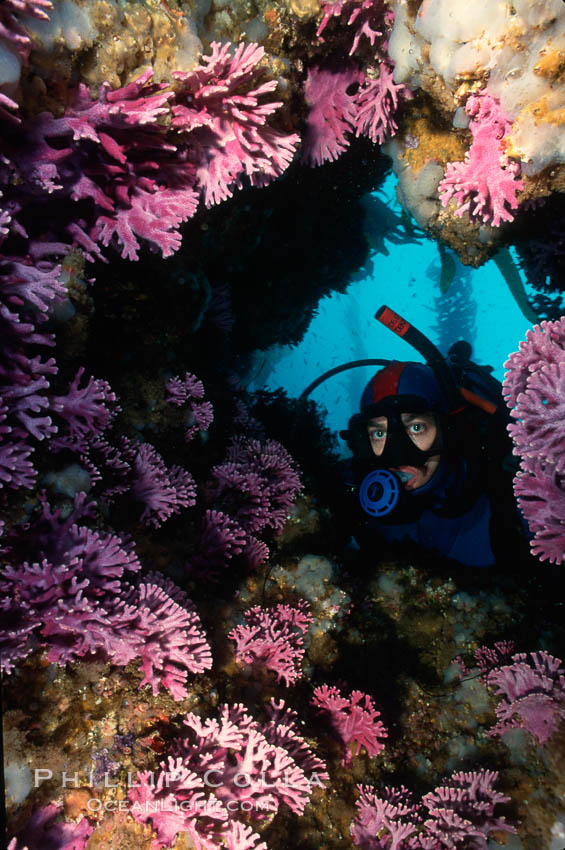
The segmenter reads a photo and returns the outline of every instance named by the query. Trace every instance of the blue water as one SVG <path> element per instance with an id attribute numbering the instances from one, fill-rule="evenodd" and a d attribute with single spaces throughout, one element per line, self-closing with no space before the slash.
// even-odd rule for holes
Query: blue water
<path id="1" fill-rule="evenodd" d="M 430 338 L 444 354 L 452 343 L 463 338 L 472 344 L 475 363 L 492 365 L 496 377 L 502 379 L 504 372 L 503 365 L 510 353 L 515 350 L 531 324 L 522 314 L 495 263 L 491 260 L 477 270 L 464 266 L 456 259 L 457 269 L 454 281 L 445 294 L 440 292 L 439 279 L 441 267 L 437 243 L 425 238 L 418 243 L 397 245 L 384 240 L 390 255 L 374 252 L 364 270 L 352 281 L 344 294 L 335 293 L 319 302 L 317 313 L 299 347 L 279 348 L 260 363 L 248 389 L 283 387 L 291 397 L 296 397 L 320 374 L 347 361 L 365 358 L 423 360 L 419 354 L 374 319 L 375 311 L 385 303 Z M 336 431 L 346 427 L 349 417 L 357 410 L 362 389 L 377 368 L 363 366 L 328 379 L 312 393 L 311 398 L 326 407 L 328 427 Z M 377 195 L 400 216 L 401 210 L 394 193 L 396 179 L 391 175 Z"/>

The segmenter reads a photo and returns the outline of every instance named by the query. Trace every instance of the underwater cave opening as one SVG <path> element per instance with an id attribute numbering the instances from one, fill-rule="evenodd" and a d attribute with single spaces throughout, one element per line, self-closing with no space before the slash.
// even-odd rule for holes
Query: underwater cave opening
<path id="1" fill-rule="evenodd" d="M 491 365 L 496 378 L 503 379 L 505 361 L 531 326 L 519 303 L 534 293 L 517 264 L 514 249 L 503 249 L 504 263 L 492 259 L 477 269 L 463 265 L 453 253 L 419 231 L 407 228 L 395 191 L 396 178 L 391 172 L 380 190 L 365 196 L 365 237 L 369 244 L 369 259 L 365 267 L 352 277 L 345 292 L 335 292 L 321 299 L 309 327 L 298 346 L 274 346 L 263 352 L 257 352 L 247 378 L 249 391 L 283 388 L 290 398 L 298 397 L 308 385 L 323 373 L 348 361 L 369 358 L 423 360 L 419 354 L 373 319 L 375 311 L 385 302 L 426 335 L 445 354 L 454 342 L 465 338 L 473 347 L 473 360 L 482 365 Z M 349 417 L 357 411 L 361 392 L 376 369 L 370 366 L 348 370 L 330 378 L 313 391 L 311 398 L 325 408 L 326 424 L 334 433 L 345 428 Z M 510 269 L 510 275 L 501 272 L 501 265 Z M 517 292 L 519 275 L 523 292 Z"/>

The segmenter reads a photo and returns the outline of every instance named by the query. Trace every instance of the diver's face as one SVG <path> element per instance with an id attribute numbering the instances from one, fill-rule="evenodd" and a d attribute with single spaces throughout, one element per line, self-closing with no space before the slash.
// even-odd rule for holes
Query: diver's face
<path id="1" fill-rule="evenodd" d="M 406 433 L 415 445 L 423 451 L 429 450 L 434 443 L 438 432 L 436 418 L 432 412 L 424 412 L 422 413 L 401 413 L 401 421 Z M 406 465 L 392 467 L 393 471 L 404 473 L 403 478 L 405 490 L 415 490 L 425 485 L 434 475 L 439 465 L 441 455 L 433 455 L 423 465 L 418 467 Z M 388 420 L 384 416 L 371 419 L 368 424 L 368 431 L 372 452 L 379 457 L 384 451 L 387 435 Z"/>

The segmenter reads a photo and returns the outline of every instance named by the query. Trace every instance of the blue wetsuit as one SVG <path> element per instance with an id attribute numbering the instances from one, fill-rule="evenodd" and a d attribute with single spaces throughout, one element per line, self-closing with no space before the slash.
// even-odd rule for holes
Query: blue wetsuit
<path id="1" fill-rule="evenodd" d="M 390 542 L 409 540 L 441 555 L 469 566 L 486 567 L 492 566 L 496 560 L 491 543 L 491 507 L 487 494 L 481 493 L 471 505 L 466 507 L 460 515 L 454 516 L 448 515 L 462 493 L 465 477 L 465 461 L 461 458 L 456 468 L 450 467 L 444 460 L 433 477 L 428 483 L 407 495 L 409 500 L 425 499 L 425 507 L 416 519 L 390 524 L 386 524 L 386 516 L 379 520 L 365 515 L 365 521 L 359 535 L 354 535 L 362 547 L 368 534 L 374 544 L 375 533 Z"/>
<path id="2" fill-rule="evenodd" d="M 349 481 L 352 491 L 358 493 L 367 474 L 376 469 L 395 471 L 404 466 L 420 468 L 433 456 L 440 456 L 439 468 L 427 483 L 413 490 L 401 489 L 399 500 L 392 503 L 388 513 L 365 512 L 358 501 L 353 536 L 362 549 L 374 550 L 375 540 L 380 538 L 390 542 L 408 540 L 442 556 L 470 566 L 489 567 L 501 560 L 505 563 L 519 547 L 519 522 L 507 477 L 486 451 L 486 444 L 494 445 L 490 432 L 491 424 L 499 420 L 483 418 L 495 414 L 461 396 L 461 406 L 450 411 L 442 384 L 430 366 L 418 363 L 393 361 L 373 376 L 363 391 L 359 413 L 351 418 L 345 437 L 353 456 L 349 468 Z M 401 417 L 406 414 L 431 414 L 437 419 L 433 443 L 423 450 L 412 437 Z M 370 442 L 368 426 L 377 419 L 382 426 L 385 442 L 377 451 Z M 500 441 L 497 451 L 502 459 L 507 446 Z M 497 433 L 503 430 L 504 420 L 501 413 Z M 482 398 L 473 391 L 469 394 L 476 400 Z"/>
<path id="3" fill-rule="evenodd" d="M 387 541 L 401 541 L 407 539 L 423 546 L 428 549 L 466 565 L 482 567 L 492 566 L 496 560 L 492 549 L 490 535 L 491 509 L 489 499 L 485 493 L 480 494 L 474 503 L 459 516 L 448 516 L 440 514 L 459 495 L 463 480 L 464 470 L 450 471 L 444 461 L 430 481 L 422 487 L 410 493 L 409 499 L 425 498 L 427 505 L 417 520 L 394 524 L 386 524 L 386 517 L 382 520 L 369 520 L 369 524 Z"/>

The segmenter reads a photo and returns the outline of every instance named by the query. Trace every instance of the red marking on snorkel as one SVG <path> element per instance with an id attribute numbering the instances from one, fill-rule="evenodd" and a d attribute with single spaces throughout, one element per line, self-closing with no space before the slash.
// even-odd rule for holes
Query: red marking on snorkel
<path id="1" fill-rule="evenodd" d="M 409 323 L 398 314 L 393 311 L 390 308 L 386 307 L 381 314 L 377 316 L 379 322 L 380 322 L 399 336 L 403 337 L 411 327 L 410 323 Z"/>
<path id="2" fill-rule="evenodd" d="M 388 396 L 397 395 L 399 381 L 406 364 L 401 362 L 396 363 L 392 363 L 380 372 L 376 374 L 372 380 L 372 389 L 373 403 L 377 403 L 382 399 Z"/>

